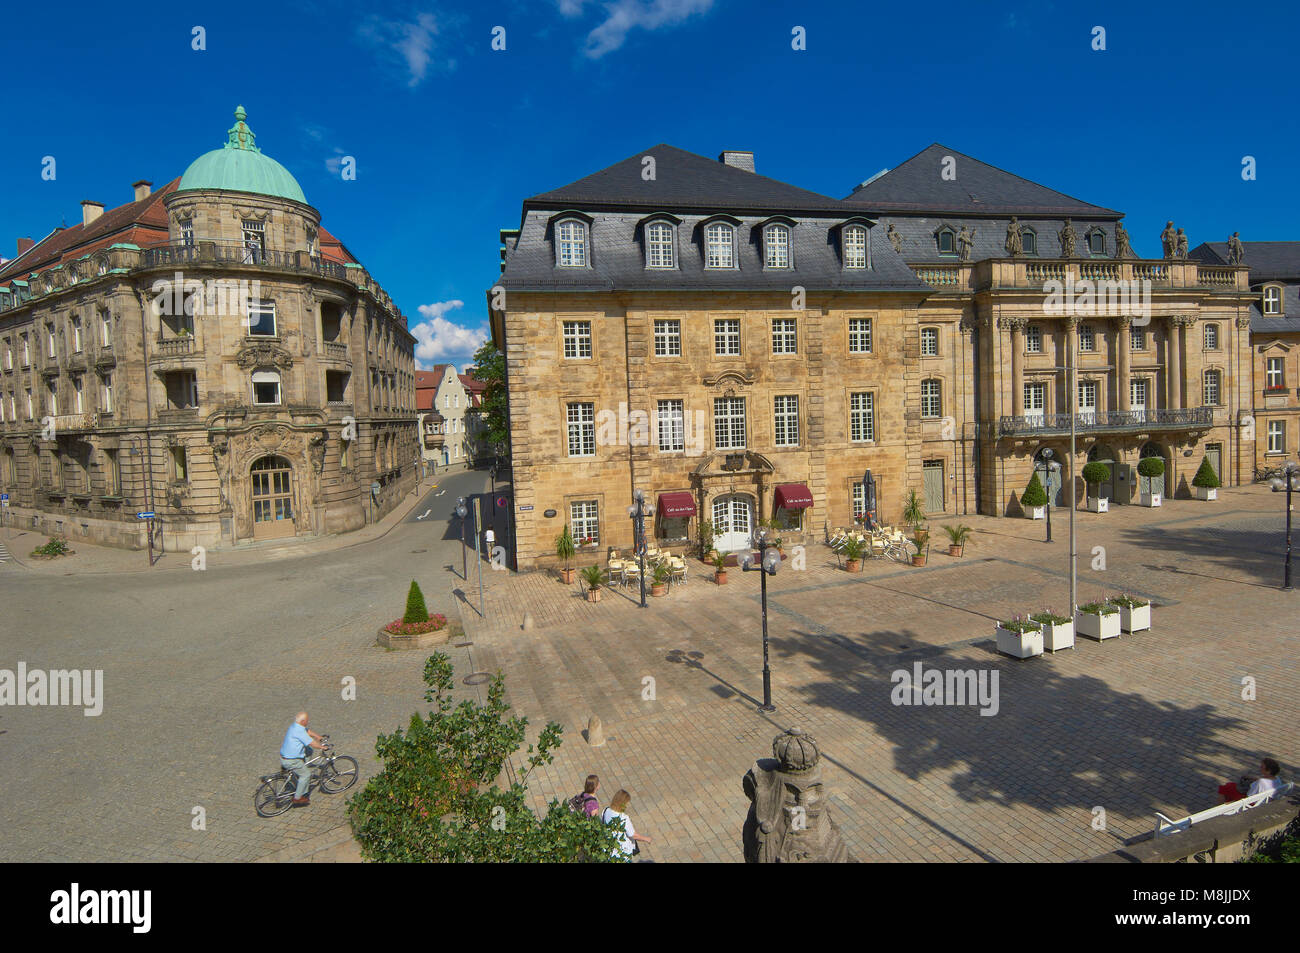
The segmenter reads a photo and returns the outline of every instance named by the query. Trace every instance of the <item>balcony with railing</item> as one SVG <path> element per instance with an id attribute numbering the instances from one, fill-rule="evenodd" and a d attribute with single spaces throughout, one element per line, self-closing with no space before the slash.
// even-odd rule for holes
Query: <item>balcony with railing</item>
<path id="1" fill-rule="evenodd" d="M 1145 432 L 1155 430 L 1199 429 L 1214 426 L 1214 407 L 1204 406 L 1197 408 L 1173 408 L 1101 412 L 1091 411 L 1075 413 L 1075 430 L 1079 435 L 1101 432 Z M 1070 433 L 1070 413 L 1058 414 L 1045 414 L 999 417 L 998 436 L 1061 435 Z"/>
<path id="2" fill-rule="evenodd" d="M 344 280 L 348 280 L 348 270 L 345 265 L 312 255 L 308 251 L 267 249 L 235 240 L 201 240 L 190 244 L 178 242 L 166 242 L 143 248 L 140 254 L 140 268 L 205 264 L 260 267 L 313 273 Z"/>
<path id="3" fill-rule="evenodd" d="M 95 429 L 97 425 L 97 415 L 83 413 L 57 415 L 53 417 L 54 430 L 56 434 L 60 434 L 91 430 Z"/>
<path id="4" fill-rule="evenodd" d="M 161 358 L 172 358 L 189 356 L 195 352 L 195 338 L 189 334 L 172 338 L 157 340 L 154 345 L 153 356 Z"/>
<path id="5" fill-rule="evenodd" d="M 957 293 L 985 289 L 1010 289 L 1043 290 L 1047 282 L 1149 282 L 1154 290 L 1170 289 L 1189 290 L 1229 290 L 1249 292 L 1249 270 L 1244 266 L 1220 266 L 1189 260 L 1085 259 L 1055 259 L 1018 258 L 946 263 L 914 263 L 910 265 L 916 276 L 941 292 Z"/>

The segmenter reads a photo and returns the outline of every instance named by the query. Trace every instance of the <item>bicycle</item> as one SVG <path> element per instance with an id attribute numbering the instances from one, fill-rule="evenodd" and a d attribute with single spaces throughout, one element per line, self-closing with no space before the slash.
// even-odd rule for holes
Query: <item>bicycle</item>
<path id="1" fill-rule="evenodd" d="M 335 755 L 333 745 L 328 745 L 323 751 L 306 761 L 306 766 L 313 770 L 308 787 L 308 795 L 314 785 L 321 793 L 332 794 L 340 793 L 354 785 L 358 777 L 358 762 L 353 757 Z M 291 809 L 297 786 L 297 776 L 291 769 L 283 768 L 277 773 L 260 777 L 261 782 L 254 796 L 254 806 L 258 815 L 267 818 L 277 816 Z M 328 741 L 330 735 L 321 735 L 323 741 Z"/>

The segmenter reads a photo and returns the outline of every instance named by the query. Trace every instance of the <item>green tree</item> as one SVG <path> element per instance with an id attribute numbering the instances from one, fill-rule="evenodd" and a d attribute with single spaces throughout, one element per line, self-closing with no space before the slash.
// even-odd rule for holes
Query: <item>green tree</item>
<path id="1" fill-rule="evenodd" d="M 505 356 L 488 340 L 475 352 L 473 373 L 474 377 L 485 385 L 480 406 L 470 411 L 481 418 L 487 440 L 503 455 L 509 455 L 510 438 L 506 382 L 506 367 Z"/>
<path id="2" fill-rule="evenodd" d="M 528 746 L 522 775 L 505 790 L 495 784 L 508 758 L 522 748 L 528 723 L 524 717 L 510 715 L 503 676 L 498 673 L 490 683 L 486 705 L 467 699 L 453 706 L 454 670 L 448 657 L 438 652 L 427 659 L 423 676 L 432 710 L 425 715 L 413 714 L 407 729 L 378 737 L 375 751 L 385 766 L 347 805 L 350 824 L 365 859 L 383 862 L 618 862 L 615 829 L 570 808 L 563 801 L 553 799 L 542 816 L 528 807 L 527 777 L 536 767 L 550 763 L 561 742 L 562 727 L 552 721 L 543 729 L 535 745 Z"/>
<path id="3" fill-rule="evenodd" d="M 1214 489 L 1220 487 L 1221 483 L 1207 457 L 1203 457 L 1202 462 L 1192 480 L 1193 485 L 1200 488 Z"/>
<path id="4" fill-rule="evenodd" d="M 1021 498 L 1022 505 L 1029 508 L 1047 506 L 1048 498 L 1039 478 L 1037 470 L 1035 470 L 1027 487 Z"/>
<path id="5" fill-rule="evenodd" d="M 428 622 L 429 616 L 421 589 L 413 579 L 408 593 L 405 612 L 403 618 L 404 624 Z"/>

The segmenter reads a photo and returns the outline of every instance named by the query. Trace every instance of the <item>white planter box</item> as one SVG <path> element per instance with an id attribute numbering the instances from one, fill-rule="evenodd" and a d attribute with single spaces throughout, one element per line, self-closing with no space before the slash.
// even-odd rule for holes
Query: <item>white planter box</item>
<path id="1" fill-rule="evenodd" d="M 1151 630 L 1151 605 L 1128 607 L 1119 605 L 1120 626 L 1122 631 L 1130 633 L 1143 630 Z"/>
<path id="2" fill-rule="evenodd" d="M 1118 611 L 1103 615 L 1077 611 L 1074 620 L 1076 633 L 1081 636 L 1085 636 L 1099 641 L 1110 638 L 1119 637 L 1121 630 L 1121 619 Z"/>
<path id="3" fill-rule="evenodd" d="M 1205 501 L 1212 501 L 1217 500 L 1217 488 L 1194 487 L 1195 494 L 1197 499 Z"/>
<path id="4" fill-rule="evenodd" d="M 1006 629 L 999 625 L 996 629 L 996 635 L 998 651 L 1021 659 L 1041 655 L 1044 650 L 1043 635 L 1041 629 L 1020 634 Z"/>
<path id="5" fill-rule="evenodd" d="M 1088 498 L 1087 503 L 1087 510 L 1096 513 L 1103 513 L 1108 512 L 1108 498 Z"/>
<path id="6" fill-rule="evenodd" d="M 1046 505 L 1039 507 L 1026 507 L 1025 512 L 1026 518 L 1033 520 L 1038 520 L 1045 519 L 1046 513 Z"/>
<path id="7" fill-rule="evenodd" d="M 1142 493 L 1139 499 L 1140 505 L 1148 507 L 1156 507 L 1161 506 L 1161 494 L 1150 494 Z"/>
<path id="8" fill-rule="evenodd" d="M 1053 652 L 1068 648 L 1073 648 L 1075 643 L 1075 629 L 1073 621 L 1058 624 L 1048 623 L 1042 623 L 1043 639 L 1043 646 L 1046 651 Z"/>

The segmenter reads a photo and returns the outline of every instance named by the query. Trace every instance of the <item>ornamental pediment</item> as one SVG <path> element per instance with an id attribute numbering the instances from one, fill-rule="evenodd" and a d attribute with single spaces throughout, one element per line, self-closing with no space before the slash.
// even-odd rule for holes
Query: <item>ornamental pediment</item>
<path id="1" fill-rule="evenodd" d="M 236 353 L 236 362 L 241 368 L 248 369 L 260 366 L 273 366 L 284 369 L 291 367 L 294 363 L 293 358 L 289 351 L 281 345 L 268 342 L 260 342 L 245 345 Z"/>

